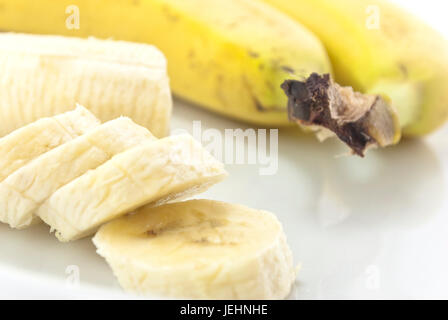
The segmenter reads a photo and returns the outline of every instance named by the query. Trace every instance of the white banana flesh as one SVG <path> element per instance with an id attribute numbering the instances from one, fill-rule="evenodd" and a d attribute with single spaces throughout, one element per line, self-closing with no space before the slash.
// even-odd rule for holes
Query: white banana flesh
<path id="1" fill-rule="evenodd" d="M 59 240 L 64 241 L 75 240 L 93 234 L 100 225 L 147 204 L 159 205 L 165 202 L 181 199 L 206 190 L 212 185 L 224 179 L 227 175 L 222 163 L 213 158 L 202 146 L 189 135 L 178 135 L 146 143 L 118 155 L 97 168 L 88 172 L 59 189 L 43 203 L 36 214 L 54 230 Z"/>
<path id="2" fill-rule="evenodd" d="M 26 164 L 35 158 L 54 148 L 59 146 L 81 135 L 101 124 L 95 116 L 82 106 L 78 106 L 75 110 L 71 111 L 49 118 L 43 118 L 39 120 L 12 132 L 8 135 L 0 138 L 0 181 L 2 181 L 12 173 Z M 7 122 L 7 119 L 2 120 Z"/>
<path id="3" fill-rule="evenodd" d="M 22 229 L 35 223 L 37 218 L 34 214 L 40 205 L 53 193 L 61 187 L 90 170 L 95 168 L 109 160 L 115 155 L 148 141 L 156 139 L 147 129 L 136 124 L 128 118 L 123 117 L 105 123 L 91 130 L 85 134 L 66 143 L 42 155 L 16 171 L 0 183 L 0 222 L 8 223 L 11 227 Z"/>
<path id="4" fill-rule="evenodd" d="M 143 207 L 134 214 L 119 219 L 102 226 L 93 239 L 97 252 L 107 260 L 120 284 L 126 290 L 140 294 L 158 294 L 168 297 L 194 299 L 283 299 L 288 295 L 295 278 L 292 255 L 281 225 L 274 215 L 268 212 L 251 209 L 243 206 L 208 200 L 193 200 L 156 207 Z"/>
<path id="5" fill-rule="evenodd" d="M 157 137 L 163 137 L 168 133 L 172 104 L 167 71 L 166 59 L 158 49 L 149 45 L 120 41 L 74 38 L 70 37 L 0 33 L 0 137 L 38 119 L 66 111 L 76 103 L 80 103 L 89 109 L 102 121 L 108 121 L 123 115 L 129 117 L 139 124 L 146 127 Z"/>

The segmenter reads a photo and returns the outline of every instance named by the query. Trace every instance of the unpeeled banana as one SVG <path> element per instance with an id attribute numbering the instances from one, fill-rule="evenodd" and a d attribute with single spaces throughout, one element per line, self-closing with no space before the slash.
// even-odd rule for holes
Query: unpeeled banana
<path id="1" fill-rule="evenodd" d="M 171 113 L 171 97 L 165 59 L 162 53 L 154 47 L 149 45 L 107 40 L 85 39 L 55 36 L 42 36 L 7 33 L 0 33 L 0 137 L 24 125 L 46 116 L 50 116 L 71 109 L 76 102 L 84 105 L 103 121 L 111 120 L 123 115 L 130 117 L 139 124 L 148 128 L 156 137 L 164 137 L 168 132 Z M 41 17 L 35 22 L 48 20 Z M 6 7 L 11 8 L 9 3 Z M 4 4 L 0 3 L 3 9 Z"/>
<path id="2" fill-rule="evenodd" d="M 323 43 L 330 57 L 334 71 L 334 79 L 342 85 L 349 86 L 363 93 L 382 96 L 397 112 L 397 120 L 405 136 L 418 136 L 430 133 L 445 123 L 448 117 L 448 48 L 446 40 L 439 34 L 409 13 L 384 0 L 262 0 L 303 24 L 319 37 Z M 346 100 L 345 105 L 350 110 L 357 109 L 356 102 Z M 294 118 L 300 121 L 309 117 L 297 111 Z M 290 108 L 296 110 L 304 107 L 297 104 L 294 109 L 294 101 L 290 101 Z M 320 106 L 326 108 L 331 97 L 327 98 Z M 301 103 L 304 99 L 302 90 L 302 97 L 295 97 Z M 398 136 L 391 143 L 399 141 Z M 381 132 L 385 129 L 376 126 Z M 375 124 L 371 124 L 371 128 L 375 129 Z M 337 115 L 332 119 L 338 119 Z"/>
<path id="3" fill-rule="evenodd" d="M 207 200 L 193 200 L 156 207 L 144 207 L 133 214 L 108 223 L 98 231 L 93 240 L 100 255 L 106 258 L 122 287 L 129 291 L 140 294 L 158 294 L 174 298 L 217 299 L 283 299 L 288 295 L 295 277 L 292 255 L 281 225 L 272 213 L 247 208 L 243 206 Z"/>
<path id="4" fill-rule="evenodd" d="M 8 223 L 11 227 L 22 229 L 35 223 L 37 218 L 34 214 L 37 209 L 51 194 L 64 185 L 88 171 L 97 167 L 107 161 L 113 156 L 145 142 L 155 139 L 147 129 L 136 124 L 129 119 L 123 117 L 105 123 L 70 141 L 41 155 L 26 165 L 17 170 L 0 183 L 0 222 Z"/>
<path id="5" fill-rule="evenodd" d="M 227 174 L 222 164 L 212 157 L 198 142 L 188 135 L 179 135 L 145 143 L 115 156 L 104 164 L 95 169 L 88 172 L 60 188 L 47 199 L 37 211 L 37 215 L 55 230 L 59 240 L 64 241 L 75 240 L 93 234 L 100 225 L 127 213 L 145 204 L 159 205 L 165 202 L 181 199 L 206 190 L 212 185 L 224 179 Z"/>
<path id="6" fill-rule="evenodd" d="M 42 118 L 5 136 L 0 139 L 0 182 L 17 170 L 39 156 L 73 139 L 86 133 L 100 124 L 99 120 L 91 113 L 80 105 L 74 110 L 49 118 Z"/>
<path id="7" fill-rule="evenodd" d="M 256 0 L 147 0 L 143 1 L 77 0 L 40 0 L 38 6 L 27 0 L 0 0 L 0 29 L 23 32 L 59 34 L 74 36 L 93 36 L 149 43 L 157 46 L 168 57 L 168 68 L 173 90 L 179 96 L 219 113 L 254 123 L 270 125 L 289 125 L 286 110 L 287 99 L 280 88 L 281 83 L 288 77 L 307 77 L 311 72 L 326 73 L 332 71 L 326 52 L 318 39 L 302 26 L 285 15 Z M 73 23 L 79 17 L 79 26 Z"/>

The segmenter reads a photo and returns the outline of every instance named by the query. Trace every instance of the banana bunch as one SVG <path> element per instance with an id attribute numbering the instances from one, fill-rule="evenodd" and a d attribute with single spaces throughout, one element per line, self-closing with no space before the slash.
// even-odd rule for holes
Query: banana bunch
<path id="1" fill-rule="evenodd" d="M 142 294 L 153 292 L 173 297 L 224 299 L 279 299 L 287 297 L 295 277 L 291 253 L 280 223 L 272 214 L 235 205 L 204 200 L 167 204 L 204 191 L 227 176 L 222 163 L 213 158 L 198 142 L 188 135 L 180 135 L 157 139 L 145 128 L 124 116 L 101 124 L 92 113 L 78 104 L 77 109 L 49 118 L 44 118 L 20 128 L 0 139 L 0 155 L 4 156 L 0 169 L 0 220 L 14 228 L 25 228 L 42 220 L 50 226 L 60 241 L 71 241 L 94 234 L 101 227 L 94 240 L 100 254 L 106 258 L 124 288 Z"/>
<path id="2" fill-rule="evenodd" d="M 318 131 L 319 136 L 326 136 L 329 129 L 361 156 L 369 146 L 385 146 L 397 143 L 403 134 L 407 136 L 420 136 L 431 132 L 444 123 L 448 116 L 447 100 L 448 70 L 446 41 L 431 29 L 407 13 L 383 0 L 213 0 L 145 0 L 140 2 L 100 0 L 94 2 L 86 0 L 41 0 L 38 7 L 28 0 L 0 0 L 0 29 L 36 33 L 52 33 L 74 36 L 94 36 L 154 44 L 164 52 L 169 62 L 168 68 L 174 93 L 183 98 L 221 114 L 257 124 L 277 126 L 290 124 L 289 119 Z"/>
<path id="3" fill-rule="evenodd" d="M 0 136 L 1 136 L 43 117 L 51 116 L 69 110 L 77 103 L 84 105 L 104 122 L 124 115 L 129 117 L 139 124 L 148 128 L 157 137 L 164 137 L 168 132 L 171 113 L 171 96 L 166 68 L 166 61 L 162 53 L 152 46 L 119 41 L 74 38 L 55 36 L 42 36 L 7 33 L 0 33 Z"/>

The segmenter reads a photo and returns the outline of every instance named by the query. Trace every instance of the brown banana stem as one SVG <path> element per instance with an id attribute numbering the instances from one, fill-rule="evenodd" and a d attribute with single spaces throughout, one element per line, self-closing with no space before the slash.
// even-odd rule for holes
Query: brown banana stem
<path id="1" fill-rule="evenodd" d="M 287 80 L 282 84 L 282 88 L 288 97 L 288 113 L 290 120 L 305 126 L 319 126 L 330 130 L 336 134 L 338 138 L 348 145 L 354 153 L 362 157 L 368 147 L 375 146 L 384 147 L 396 143 L 401 131 L 397 118 L 396 112 L 380 95 L 372 95 L 356 92 L 350 87 L 342 87 L 332 81 L 330 75 L 319 75 L 314 73 L 304 81 Z"/>

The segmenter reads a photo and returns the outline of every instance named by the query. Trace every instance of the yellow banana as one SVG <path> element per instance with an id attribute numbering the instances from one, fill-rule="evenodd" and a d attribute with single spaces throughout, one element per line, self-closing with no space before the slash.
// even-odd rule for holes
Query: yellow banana
<path id="1" fill-rule="evenodd" d="M 303 78 L 312 72 L 325 73 L 332 71 L 325 51 L 319 40 L 298 23 L 261 2 L 252 0 L 113 0 L 40 0 L 38 6 L 32 0 L 0 0 L 0 29 L 23 32 L 60 34 L 74 36 L 93 36 L 150 43 L 162 50 L 168 59 L 168 68 L 173 91 L 179 96 L 220 113 L 254 123 L 273 125 L 285 125 L 289 123 L 286 113 L 287 100 L 279 85 L 293 74 Z"/>
<path id="2" fill-rule="evenodd" d="M 429 133 L 436 129 L 448 119 L 448 51 L 445 39 L 429 27 L 407 12 L 383 0 L 263 0 L 302 23 L 320 38 L 327 50 L 333 66 L 335 80 L 344 85 L 348 85 L 364 93 L 380 94 L 390 100 L 397 113 L 404 136 L 417 136 Z"/>

